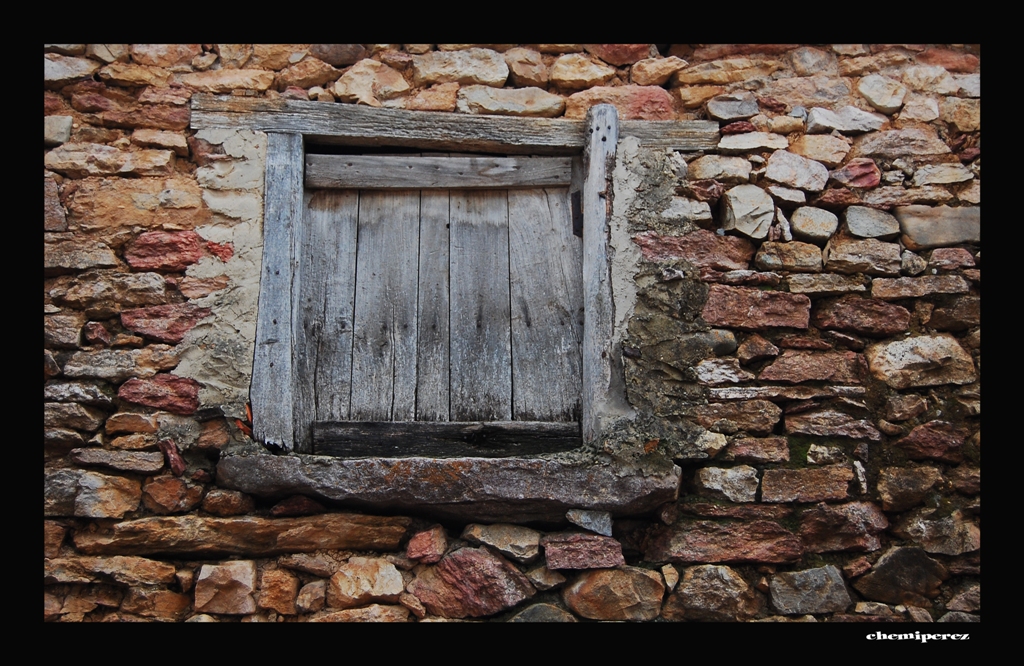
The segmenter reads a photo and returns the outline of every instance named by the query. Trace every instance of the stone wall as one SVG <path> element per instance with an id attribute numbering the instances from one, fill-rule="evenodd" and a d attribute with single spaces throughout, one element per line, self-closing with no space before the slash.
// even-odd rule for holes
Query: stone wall
<path id="1" fill-rule="evenodd" d="M 46 45 L 44 57 L 44 618 L 61 621 L 427 621 L 466 618 L 524 621 L 640 620 L 701 621 L 979 621 L 980 607 L 980 46 L 970 45 L 120 45 Z M 360 510 L 303 496 L 264 498 L 217 484 L 220 456 L 253 450 L 246 404 L 252 365 L 260 261 L 266 136 L 255 131 L 190 130 L 190 97 L 198 92 L 463 113 L 582 118 L 593 104 L 612 103 L 625 120 L 719 120 L 722 138 L 716 151 L 680 153 L 620 140 L 613 178 L 612 235 L 616 328 L 629 413 L 609 426 L 600 454 L 625 470 L 676 464 L 683 471 L 679 498 L 644 516 L 573 510 L 560 523 L 494 524 Z"/>

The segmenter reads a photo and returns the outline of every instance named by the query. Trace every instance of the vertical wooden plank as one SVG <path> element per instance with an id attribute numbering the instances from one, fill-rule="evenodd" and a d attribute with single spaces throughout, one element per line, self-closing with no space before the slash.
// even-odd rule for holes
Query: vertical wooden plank
<path id="1" fill-rule="evenodd" d="M 351 420 L 409 421 L 415 418 L 417 313 L 417 278 L 419 222 L 419 191 L 360 192 L 352 376 Z"/>
<path id="2" fill-rule="evenodd" d="M 456 421 L 487 420 L 510 420 L 512 408 L 509 289 L 508 224 L 507 192 L 502 191 L 478 191 L 452 190 L 451 196 L 450 260 L 451 338 L 451 420 Z"/>
<path id="3" fill-rule="evenodd" d="M 583 190 L 584 231 L 583 236 L 583 281 L 585 317 L 583 347 L 583 404 L 582 435 L 585 443 L 596 442 L 600 434 L 600 416 L 608 404 L 612 372 L 612 344 L 614 307 L 611 290 L 610 262 L 608 255 L 611 175 L 618 137 L 618 118 L 615 106 L 603 104 L 591 107 L 587 115 L 587 136 L 584 150 L 585 180 Z"/>
<path id="4" fill-rule="evenodd" d="M 299 281 L 298 324 L 295 328 L 295 351 L 293 355 L 293 369 L 295 376 L 294 416 L 296 446 L 298 451 L 310 451 L 310 424 L 314 421 L 338 421 L 348 419 L 351 387 L 352 340 L 357 223 L 359 196 L 356 190 L 319 190 L 307 193 L 302 228 L 298 235 L 297 270 Z"/>
<path id="5" fill-rule="evenodd" d="M 293 327 L 293 237 L 302 215 L 303 183 L 303 140 L 300 134 L 269 133 L 264 188 L 264 237 L 254 363 L 250 392 L 253 415 L 254 437 L 274 449 L 292 450 L 294 446 L 292 402 L 293 376 L 292 369 Z"/>
<path id="6" fill-rule="evenodd" d="M 421 191 L 420 214 L 419 279 L 416 411 L 416 421 L 448 421 L 450 416 L 449 397 L 449 209 L 449 191 Z"/>
<path id="7" fill-rule="evenodd" d="M 582 241 L 573 235 L 567 188 L 508 191 L 512 347 L 513 419 L 532 421 L 576 421 L 580 420 L 583 317 L 582 281 Z"/>

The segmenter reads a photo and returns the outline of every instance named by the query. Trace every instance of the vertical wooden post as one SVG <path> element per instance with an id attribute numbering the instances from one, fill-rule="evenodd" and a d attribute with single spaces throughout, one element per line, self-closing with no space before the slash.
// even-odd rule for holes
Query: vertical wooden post
<path id="1" fill-rule="evenodd" d="M 273 449 L 290 451 L 294 448 L 292 375 L 294 282 L 293 248 L 302 214 L 303 190 L 303 137 L 299 134 L 269 133 L 264 188 L 264 238 L 254 364 L 250 395 L 255 420 L 253 424 L 255 438 Z"/>
<path id="2" fill-rule="evenodd" d="M 584 154 L 583 217 L 583 283 L 585 316 L 583 346 L 582 385 L 582 435 L 585 443 L 597 442 L 600 432 L 600 415 L 608 401 L 612 369 L 612 340 L 614 317 L 610 264 L 608 255 L 611 184 L 611 172 L 613 168 L 618 137 L 618 116 L 614 105 L 603 104 L 592 107 L 587 114 Z"/>

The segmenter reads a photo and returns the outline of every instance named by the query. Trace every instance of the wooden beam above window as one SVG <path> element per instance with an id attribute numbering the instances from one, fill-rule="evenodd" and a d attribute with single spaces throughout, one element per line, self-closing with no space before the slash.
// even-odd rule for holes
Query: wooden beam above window
<path id="1" fill-rule="evenodd" d="M 571 177 L 571 158 L 567 157 L 446 157 L 411 156 L 324 155 L 306 154 L 305 185 L 311 188 L 402 189 L 535 188 L 568 187 Z"/>
<path id="2" fill-rule="evenodd" d="M 209 95 L 192 96 L 191 128 L 196 130 L 220 128 L 303 134 L 308 142 L 360 146 L 390 146 L 466 152 L 486 152 L 510 154 L 566 155 L 580 153 L 587 139 L 585 121 L 579 120 L 477 115 L 378 108 L 351 104 Z M 620 122 L 620 137 L 637 137 L 643 145 L 687 151 L 715 149 L 719 140 L 718 122 L 709 121 L 653 121 L 628 120 Z"/>

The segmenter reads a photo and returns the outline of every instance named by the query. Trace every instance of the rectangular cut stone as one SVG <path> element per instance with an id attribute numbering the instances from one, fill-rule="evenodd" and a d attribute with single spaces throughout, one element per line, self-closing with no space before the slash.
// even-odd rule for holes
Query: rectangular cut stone
<path id="1" fill-rule="evenodd" d="M 969 285 L 963 277 L 956 275 L 941 275 L 939 276 L 928 276 L 916 278 L 906 277 L 892 279 L 876 278 L 872 280 L 871 293 L 873 298 L 888 300 L 915 298 L 935 294 L 960 294 L 969 292 Z"/>
<path id="2" fill-rule="evenodd" d="M 848 483 L 854 479 L 854 471 L 847 465 L 831 465 L 817 468 L 765 470 L 762 480 L 762 502 L 814 502 L 845 499 L 848 494 Z"/>
<path id="3" fill-rule="evenodd" d="M 909 206 L 899 206 L 893 211 L 900 224 L 903 242 L 909 249 L 916 250 L 965 243 L 980 244 L 980 206 L 961 207 L 913 205 Z"/>
<path id="4" fill-rule="evenodd" d="M 762 520 L 755 520 L 750 522 L 725 524 L 711 521 L 680 522 L 660 529 L 645 543 L 644 559 L 653 562 L 736 563 L 753 562 L 784 563 L 800 558 L 803 549 L 799 539 L 776 522 Z"/>
<path id="5" fill-rule="evenodd" d="M 708 230 L 699 229 L 691 233 L 681 236 L 662 235 L 656 232 L 645 232 L 634 237 L 634 241 L 639 245 L 644 258 L 650 261 L 658 261 L 682 258 L 699 267 L 705 267 L 723 271 L 747 270 L 756 249 L 749 240 L 733 236 L 720 236 Z"/>
<path id="6" fill-rule="evenodd" d="M 758 379 L 791 383 L 800 383 L 806 381 L 824 381 L 848 384 L 857 384 L 866 368 L 862 355 L 850 351 L 842 352 L 835 351 L 823 352 L 786 349 L 779 358 L 761 372 Z"/>
<path id="7" fill-rule="evenodd" d="M 865 273 L 870 275 L 891 276 L 899 275 L 901 267 L 900 246 L 896 243 L 887 243 L 873 239 L 855 240 L 836 236 L 832 238 L 826 246 L 824 252 L 825 270 L 846 274 Z"/>
<path id="8" fill-rule="evenodd" d="M 804 295 L 729 286 L 716 284 L 711 286 L 706 304 L 702 312 L 702 317 L 710 324 L 716 326 L 725 326 L 751 330 L 767 327 L 787 327 L 804 329 L 808 327 L 810 312 L 810 299 Z"/>
<path id="9" fill-rule="evenodd" d="M 863 278 L 856 276 L 851 276 L 831 274 L 816 275 L 810 274 L 796 274 L 788 276 L 787 281 L 790 293 L 809 294 L 820 296 L 838 295 L 848 293 L 868 291 Z"/>
<path id="10" fill-rule="evenodd" d="M 730 461 L 760 463 L 773 462 L 787 462 L 790 458 L 787 437 L 768 437 L 766 438 L 739 438 L 731 442 L 723 452 L 721 456 L 721 460 Z"/>

